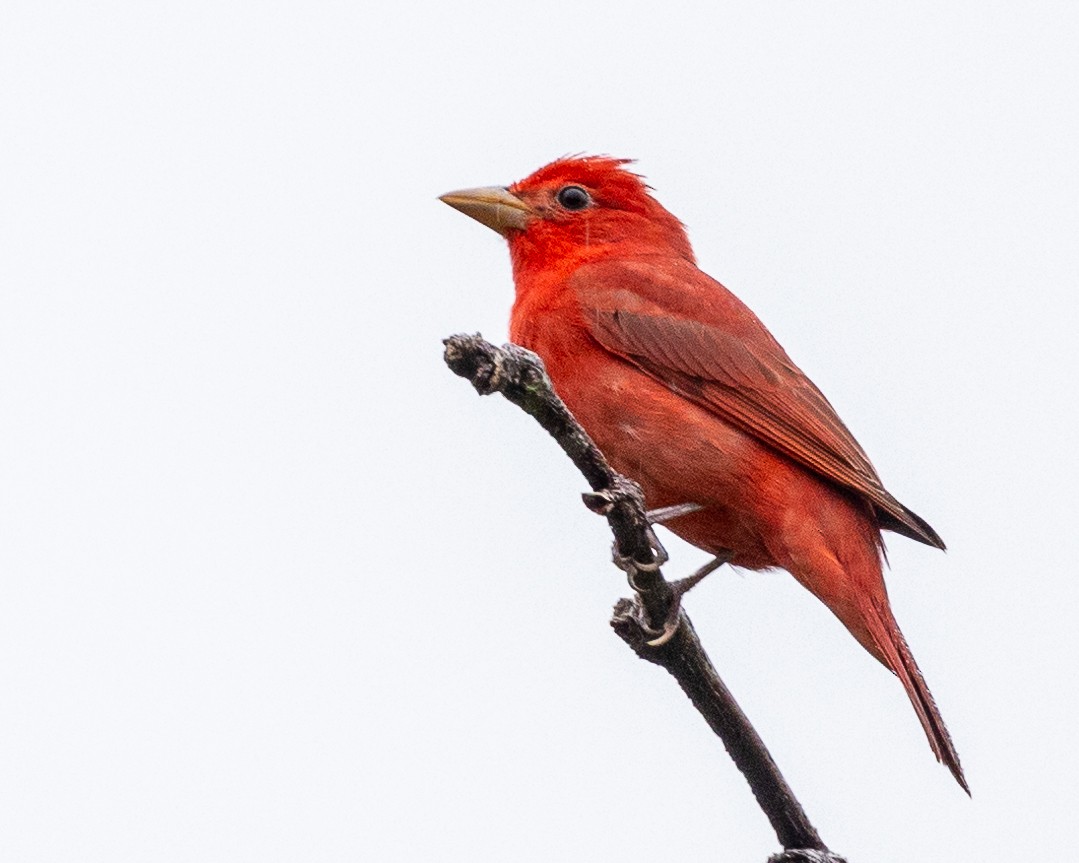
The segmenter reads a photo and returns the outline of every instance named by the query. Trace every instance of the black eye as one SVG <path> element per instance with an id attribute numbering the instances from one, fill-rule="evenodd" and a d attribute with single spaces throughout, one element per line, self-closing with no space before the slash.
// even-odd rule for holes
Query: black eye
<path id="1" fill-rule="evenodd" d="M 578 186 L 568 186 L 563 188 L 558 192 L 557 197 L 559 204 L 568 210 L 574 211 L 578 211 L 587 207 L 592 203 L 591 198 L 586 190 Z"/>

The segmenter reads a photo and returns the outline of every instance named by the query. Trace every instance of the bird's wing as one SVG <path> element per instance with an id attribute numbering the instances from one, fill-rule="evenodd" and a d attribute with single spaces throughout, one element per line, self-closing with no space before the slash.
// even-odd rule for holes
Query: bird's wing
<path id="1" fill-rule="evenodd" d="M 888 493 L 866 455 L 822 393 L 794 363 L 752 312 L 726 289 L 686 260 L 653 256 L 631 261 L 606 260 L 579 268 L 569 282 L 593 337 L 604 347 L 632 363 L 651 376 L 821 476 L 869 501 L 876 512 L 881 526 L 930 545 L 944 549 L 944 543 L 931 526 Z"/>

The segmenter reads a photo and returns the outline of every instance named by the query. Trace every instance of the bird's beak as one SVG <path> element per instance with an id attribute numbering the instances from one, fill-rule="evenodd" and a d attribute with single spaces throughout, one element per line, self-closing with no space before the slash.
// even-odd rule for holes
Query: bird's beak
<path id="1" fill-rule="evenodd" d="M 440 196 L 440 200 L 504 236 L 511 230 L 523 230 L 532 212 L 530 207 L 503 187 L 486 187 L 455 191 Z"/>

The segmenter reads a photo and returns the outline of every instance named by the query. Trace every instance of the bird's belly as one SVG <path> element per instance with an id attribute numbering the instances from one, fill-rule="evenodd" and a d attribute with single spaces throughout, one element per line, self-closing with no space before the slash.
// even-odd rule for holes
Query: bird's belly
<path id="1" fill-rule="evenodd" d="M 769 523 L 769 467 L 781 457 L 723 419 L 687 400 L 624 361 L 598 351 L 593 355 L 573 362 L 556 354 L 545 359 L 556 390 L 614 467 L 642 485 L 649 508 L 692 502 L 705 507 L 702 511 L 672 520 L 666 527 L 693 544 L 714 553 L 732 551 L 734 564 L 754 569 L 783 565 L 783 554 L 769 548 L 765 538 L 778 535 Z"/>

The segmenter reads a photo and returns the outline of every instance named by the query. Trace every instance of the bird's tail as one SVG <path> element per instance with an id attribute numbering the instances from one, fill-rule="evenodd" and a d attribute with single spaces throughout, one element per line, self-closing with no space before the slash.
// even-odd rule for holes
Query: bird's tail
<path id="1" fill-rule="evenodd" d="M 866 645 L 877 657 L 898 676 L 919 718 L 937 760 L 945 764 L 963 790 L 970 794 L 970 789 L 965 779 L 958 755 L 947 728 L 906 641 L 885 601 L 883 605 L 873 602 L 866 612 L 866 621 L 874 646 Z"/>

